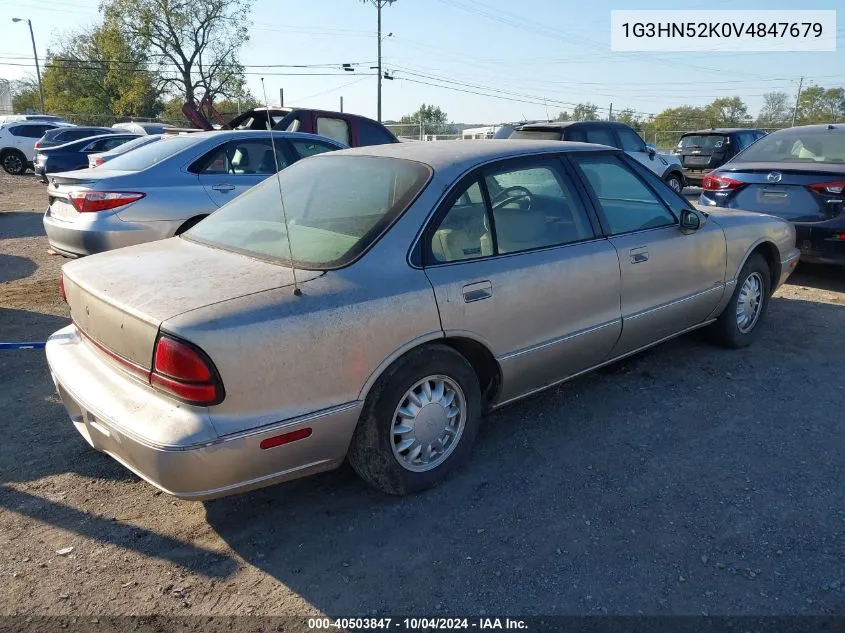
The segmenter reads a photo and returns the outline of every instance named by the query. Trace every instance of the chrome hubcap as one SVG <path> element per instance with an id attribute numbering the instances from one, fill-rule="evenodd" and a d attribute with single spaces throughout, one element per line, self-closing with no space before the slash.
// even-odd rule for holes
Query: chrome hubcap
<path id="1" fill-rule="evenodd" d="M 740 290 L 737 301 L 736 312 L 736 318 L 738 329 L 743 333 L 749 332 L 754 326 L 759 318 L 763 303 L 763 280 L 759 273 L 755 272 L 746 278 Z"/>
<path id="2" fill-rule="evenodd" d="M 406 392 L 394 413 L 392 425 L 392 451 L 401 466 L 413 472 L 423 472 L 435 468 L 444 462 L 458 445 L 466 423 L 466 401 L 463 391 L 457 383 L 448 377 L 439 375 L 425 377 Z"/>
<path id="3" fill-rule="evenodd" d="M 676 178 L 672 178 L 669 182 L 671 188 L 677 192 L 681 191 L 680 181 Z"/>

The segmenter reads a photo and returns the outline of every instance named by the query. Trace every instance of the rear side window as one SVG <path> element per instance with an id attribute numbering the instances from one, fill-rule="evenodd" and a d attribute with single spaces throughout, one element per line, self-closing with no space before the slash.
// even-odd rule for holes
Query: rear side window
<path id="1" fill-rule="evenodd" d="M 609 129 L 600 127 L 590 127 L 585 130 L 587 142 L 596 144 L 600 144 L 614 147 L 616 146 L 616 142 Z"/>
<path id="2" fill-rule="evenodd" d="M 393 143 L 394 141 L 393 137 L 383 128 L 374 124 L 364 121 L 358 121 L 358 140 L 360 146 L 366 146 Z"/>
<path id="3" fill-rule="evenodd" d="M 615 156 L 603 154 L 573 156 L 573 160 L 577 164 L 598 201 L 602 212 L 611 234 L 616 235 L 676 224 L 675 217 L 671 214 L 660 199 L 635 175 L 631 169 Z"/>
<path id="4" fill-rule="evenodd" d="M 9 129 L 10 133 L 15 136 L 30 138 L 35 138 L 37 139 L 44 135 L 45 131 L 52 128 L 51 126 L 35 125 L 23 125 L 21 126 L 16 126 Z"/>
<path id="5" fill-rule="evenodd" d="M 583 128 L 577 127 L 573 129 L 571 128 L 566 130 L 565 135 L 566 140 L 576 142 L 587 142 L 587 137 Z"/>
<path id="6" fill-rule="evenodd" d="M 317 134 L 337 141 L 349 145 L 350 143 L 350 135 L 349 126 L 346 120 L 342 119 L 325 117 L 317 117 Z"/>
<path id="7" fill-rule="evenodd" d="M 255 174 L 266 175 L 276 173 L 277 169 L 284 169 L 289 163 L 284 155 L 282 142 L 276 142 L 276 149 L 277 159 L 274 159 L 273 149 L 269 139 L 244 139 L 230 141 L 214 149 L 192 166 L 192 172 L 196 168 L 200 174 L 255 175 Z"/>

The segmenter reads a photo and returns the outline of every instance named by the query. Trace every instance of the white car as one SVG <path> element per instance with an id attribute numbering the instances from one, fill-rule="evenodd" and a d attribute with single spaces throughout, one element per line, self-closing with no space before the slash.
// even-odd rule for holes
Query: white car
<path id="1" fill-rule="evenodd" d="M 13 175 L 21 175 L 32 165 L 35 154 L 35 143 L 49 130 L 70 125 L 59 121 L 26 120 L 6 123 L 0 125 L 0 163 L 6 172 Z"/>

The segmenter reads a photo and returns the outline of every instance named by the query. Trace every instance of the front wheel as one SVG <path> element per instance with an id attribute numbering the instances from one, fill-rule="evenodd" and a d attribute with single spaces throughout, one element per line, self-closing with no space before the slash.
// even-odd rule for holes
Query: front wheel
<path id="1" fill-rule="evenodd" d="M 672 172 L 674 173 L 669 174 L 665 179 L 666 184 L 670 186 L 675 192 L 681 193 L 684 187 L 683 179 L 679 174 Z"/>
<path id="2" fill-rule="evenodd" d="M 481 394 L 478 380 L 472 367 L 462 355 L 446 345 L 434 344 L 411 351 L 385 372 L 369 394 L 351 443 L 348 456 L 349 462 L 362 479 L 388 494 L 403 495 L 420 491 L 437 485 L 467 459 L 476 436 L 481 416 Z"/>
<path id="3" fill-rule="evenodd" d="M 757 338 L 768 307 L 771 285 L 771 274 L 766 261 L 760 254 L 755 253 L 746 262 L 739 276 L 731 299 L 715 323 L 709 327 L 717 343 L 732 348 L 739 348 L 748 346 Z"/>

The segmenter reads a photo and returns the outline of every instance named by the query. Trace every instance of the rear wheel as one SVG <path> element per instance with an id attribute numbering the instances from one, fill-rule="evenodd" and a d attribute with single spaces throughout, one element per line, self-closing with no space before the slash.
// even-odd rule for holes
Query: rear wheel
<path id="1" fill-rule="evenodd" d="M 666 184 L 670 186 L 675 192 L 681 193 L 684 187 L 683 178 L 676 172 L 672 172 L 666 176 L 665 179 Z"/>
<path id="2" fill-rule="evenodd" d="M 717 342 L 727 347 L 739 348 L 749 346 L 757 337 L 768 306 L 771 286 L 771 275 L 767 262 L 761 254 L 755 253 L 748 259 L 740 274 L 731 299 L 710 330 Z"/>
<path id="3" fill-rule="evenodd" d="M 27 159 L 19 150 L 4 150 L 0 156 L 0 162 L 6 172 L 12 175 L 21 175 L 26 171 L 27 165 Z"/>
<path id="4" fill-rule="evenodd" d="M 355 471 L 369 484 L 389 494 L 402 495 L 420 491 L 437 485 L 467 459 L 476 436 L 481 416 L 481 394 L 478 380 L 470 364 L 462 355 L 446 345 L 430 345 L 411 351 L 385 372 L 374 387 L 368 397 L 349 449 L 348 459 Z"/>

